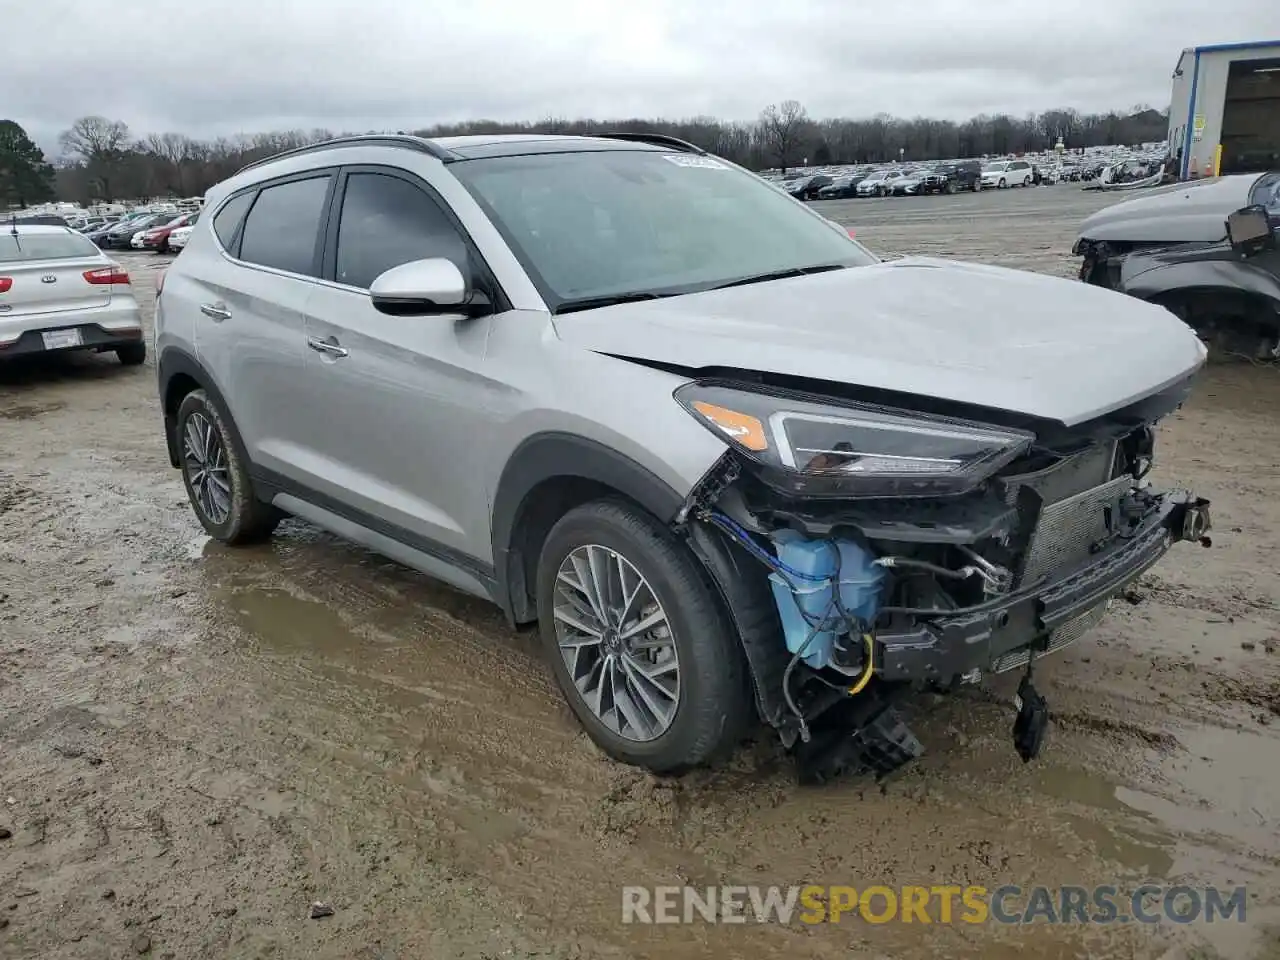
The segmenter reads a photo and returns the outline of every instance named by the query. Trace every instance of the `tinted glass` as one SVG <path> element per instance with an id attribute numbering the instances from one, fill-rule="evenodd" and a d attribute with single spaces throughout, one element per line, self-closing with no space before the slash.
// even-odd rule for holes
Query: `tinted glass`
<path id="1" fill-rule="evenodd" d="M 304 275 L 315 275 L 315 254 L 330 176 L 321 176 L 268 187 L 260 192 L 247 217 L 242 232 L 239 256 L 244 261 Z"/>
<path id="2" fill-rule="evenodd" d="M 465 242 L 434 200 L 418 186 L 394 176 L 361 173 L 348 176 L 342 204 L 334 278 L 337 282 L 367 289 L 376 277 L 390 268 L 416 260 L 441 257 L 451 259 L 467 276 L 468 266 Z"/>
<path id="3" fill-rule="evenodd" d="M 213 221 L 213 228 L 222 246 L 229 249 L 236 229 L 239 225 L 255 194 L 251 191 L 233 198 L 225 204 L 215 217 Z"/>
<path id="4" fill-rule="evenodd" d="M 854 266 L 876 262 L 873 256 L 844 233 L 753 176 L 708 156 L 627 150 L 506 157 L 455 163 L 449 168 L 485 208 L 553 309 L 565 300 L 631 293 L 680 293 L 701 290 L 757 275 L 824 265 Z"/>
<path id="5" fill-rule="evenodd" d="M 80 234 L 69 232 L 65 233 L 31 234 L 20 231 L 16 238 L 9 231 L 0 233 L 0 262 L 33 261 L 51 259 L 63 259 L 87 257 L 93 258 L 98 256 L 98 249 L 93 243 Z"/>

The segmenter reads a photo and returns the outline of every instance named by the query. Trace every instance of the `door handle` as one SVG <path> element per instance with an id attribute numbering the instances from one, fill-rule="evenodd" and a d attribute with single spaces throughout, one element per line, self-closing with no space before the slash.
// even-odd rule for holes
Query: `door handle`
<path id="1" fill-rule="evenodd" d="M 232 316 L 231 311 L 226 308 L 224 304 L 220 303 L 209 304 L 200 304 L 200 309 L 203 314 L 218 322 L 226 320 Z"/>
<path id="2" fill-rule="evenodd" d="M 349 355 L 347 350 L 341 346 L 334 337 L 321 338 L 313 337 L 307 337 L 307 343 L 308 347 L 318 352 L 337 358 L 346 357 Z"/>

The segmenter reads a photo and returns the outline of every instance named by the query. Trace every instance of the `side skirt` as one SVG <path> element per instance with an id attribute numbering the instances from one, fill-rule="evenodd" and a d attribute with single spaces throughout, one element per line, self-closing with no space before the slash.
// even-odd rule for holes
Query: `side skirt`
<path id="1" fill-rule="evenodd" d="M 444 582 L 466 593 L 497 603 L 497 582 L 492 566 L 459 551 L 421 536 L 269 471 L 256 468 L 252 472 L 257 495 L 286 513 L 306 520 L 342 538 L 359 544 L 387 557 Z"/>

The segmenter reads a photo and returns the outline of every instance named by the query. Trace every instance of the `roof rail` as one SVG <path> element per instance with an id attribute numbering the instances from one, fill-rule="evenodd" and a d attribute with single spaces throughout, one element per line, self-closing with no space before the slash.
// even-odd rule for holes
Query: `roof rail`
<path id="1" fill-rule="evenodd" d="M 426 138 L 408 135 L 371 134 L 341 137 L 319 142 L 288 150 L 251 162 L 237 170 L 237 174 L 283 158 L 334 147 L 365 145 L 370 146 L 401 146 L 427 154 L 443 161 L 458 159 L 457 155 Z"/>
<path id="2" fill-rule="evenodd" d="M 645 143 L 671 148 L 683 152 L 705 155 L 707 151 L 687 141 L 661 134 L 651 133 L 619 132 L 617 133 L 603 133 L 593 135 L 598 137 L 626 141 Z"/>

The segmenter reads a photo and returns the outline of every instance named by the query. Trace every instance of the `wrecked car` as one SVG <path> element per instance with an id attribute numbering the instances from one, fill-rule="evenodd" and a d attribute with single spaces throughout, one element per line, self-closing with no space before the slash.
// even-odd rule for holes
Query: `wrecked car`
<path id="1" fill-rule="evenodd" d="M 1072 251 L 1081 257 L 1080 280 L 1164 306 L 1192 327 L 1217 353 L 1256 359 L 1280 358 L 1280 254 L 1275 237 L 1280 225 L 1280 171 L 1263 174 L 1242 174 L 1159 187 L 1093 214 L 1082 225 Z"/>
<path id="2" fill-rule="evenodd" d="M 1210 519 L 1203 499 L 1150 486 L 1155 423 L 1181 403 L 1206 352 L 1191 331 L 1162 308 L 1057 278 L 922 257 L 883 262 L 844 231 L 744 170 L 670 137 L 623 133 L 606 136 L 353 137 L 309 146 L 251 165 L 211 190 L 184 252 L 163 277 L 156 308 L 157 368 L 168 452 L 204 530 L 227 545 L 259 541 L 292 514 L 499 605 L 512 625 L 537 623 L 552 674 L 588 735 L 610 757 L 666 773 L 720 758 L 761 722 L 775 729 L 809 781 L 852 770 L 886 773 L 921 752 L 897 705 L 903 693 L 1022 670 L 1013 741 L 1025 760 L 1039 752 L 1049 714 L 1032 681 L 1032 664 L 1076 640 L 1103 617 L 1108 601 L 1177 542 L 1203 538 Z M 478 669 L 509 650 L 466 648 Z"/>

